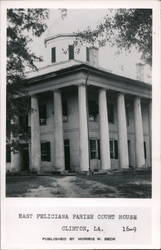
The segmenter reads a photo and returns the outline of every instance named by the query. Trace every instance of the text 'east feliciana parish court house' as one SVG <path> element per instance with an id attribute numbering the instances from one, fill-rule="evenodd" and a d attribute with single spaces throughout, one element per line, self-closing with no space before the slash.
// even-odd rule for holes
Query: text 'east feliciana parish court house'
<path id="1" fill-rule="evenodd" d="M 118 169 L 141 168 L 146 168 L 151 167 L 151 105 L 152 89 L 151 84 L 145 83 L 141 78 L 141 70 L 137 80 L 114 74 L 100 67 L 98 63 L 98 56 L 99 52 L 98 48 L 84 45 L 80 46 L 80 52 L 76 53 L 73 43 L 75 37 L 71 34 L 60 34 L 60 35 L 48 37 L 45 41 L 46 51 L 48 60 L 47 66 L 42 68 L 37 72 L 32 72 L 27 75 L 27 81 L 28 93 L 31 98 L 31 111 L 25 121 L 20 117 L 20 120 L 26 128 L 30 128 L 30 139 L 27 143 L 20 140 L 21 147 L 20 151 L 11 154 L 7 151 L 7 172 L 24 171 L 35 171 L 39 173 L 73 171 L 73 172 L 88 171 L 104 171 Z"/>

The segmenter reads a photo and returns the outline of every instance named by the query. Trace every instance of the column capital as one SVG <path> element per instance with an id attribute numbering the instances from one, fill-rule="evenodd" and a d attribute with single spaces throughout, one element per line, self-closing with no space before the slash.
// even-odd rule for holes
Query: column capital
<path id="1" fill-rule="evenodd" d="M 141 97 L 137 95 L 134 97 L 135 102 L 136 101 L 138 100 L 139 101 L 140 100 L 141 102 Z"/>
<path id="2" fill-rule="evenodd" d="M 117 94 L 120 95 L 124 95 L 125 97 L 125 93 L 118 91 Z"/>
<path id="3" fill-rule="evenodd" d="M 99 91 L 103 91 L 107 92 L 109 90 L 103 87 L 101 87 L 100 86 Z"/>
<path id="4" fill-rule="evenodd" d="M 123 96 L 125 97 L 126 94 L 122 92 L 118 91 L 120 92 L 117 92 L 117 96 L 120 96 L 118 95 Z"/>
<path id="5" fill-rule="evenodd" d="M 80 81 L 82 82 L 79 82 L 78 86 L 77 84 L 78 88 L 80 86 L 88 86 L 85 81 Z"/>
<path id="6" fill-rule="evenodd" d="M 62 89 L 61 91 L 61 88 L 56 88 L 58 89 L 55 89 L 51 92 L 57 92 L 61 93 Z"/>
<path id="7" fill-rule="evenodd" d="M 37 97 L 38 94 L 31 94 L 31 97 Z"/>

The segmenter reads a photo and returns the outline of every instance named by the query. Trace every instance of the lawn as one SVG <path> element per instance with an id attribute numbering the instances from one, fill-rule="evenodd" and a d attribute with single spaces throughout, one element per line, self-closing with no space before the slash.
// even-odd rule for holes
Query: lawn
<path id="1" fill-rule="evenodd" d="M 50 176 L 7 176 L 6 181 L 6 197 L 43 197 L 78 198 L 151 198 L 151 173 L 146 171 L 142 172 L 137 172 L 133 171 L 131 172 L 113 172 L 109 174 L 86 175 L 60 176 L 56 175 Z"/>
<path id="2" fill-rule="evenodd" d="M 117 173 L 110 176 L 103 175 L 98 177 L 97 175 L 93 176 L 84 177 L 84 179 L 86 179 L 99 182 L 106 185 L 111 186 L 117 189 L 119 197 L 128 198 L 151 198 L 151 174 L 145 172 L 141 173 L 131 172 L 133 173 L 125 172 L 123 173 Z M 96 194 L 100 190 L 94 190 L 92 191 Z"/>

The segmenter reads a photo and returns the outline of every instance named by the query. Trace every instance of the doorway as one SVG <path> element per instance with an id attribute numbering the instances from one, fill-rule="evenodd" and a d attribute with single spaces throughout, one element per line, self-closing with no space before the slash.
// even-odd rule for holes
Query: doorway
<path id="1" fill-rule="evenodd" d="M 64 147 L 65 161 L 65 170 L 68 170 L 69 172 L 70 168 L 70 143 L 69 139 L 65 139 L 64 142 Z"/>
<path id="2" fill-rule="evenodd" d="M 129 163 L 129 168 L 133 168 L 132 164 L 132 160 L 131 147 L 131 142 L 132 141 L 128 140 L 128 149 Z"/>
<path id="3" fill-rule="evenodd" d="M 22 170 L 25 171 L 29 171 L 29 146 L 26 142 L 25 144 L 20 145 L 22 146 Z"/>

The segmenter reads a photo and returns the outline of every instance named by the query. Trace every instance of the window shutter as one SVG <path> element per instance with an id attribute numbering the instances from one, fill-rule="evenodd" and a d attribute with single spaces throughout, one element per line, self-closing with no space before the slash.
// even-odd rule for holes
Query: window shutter
<path id="1" fill-rule="evenodd" d="M 51 50 L 51 59 L 52 63 L 56 62 L 56 48 L 54 46 Z"/>
<path id="2" fill-rule="evenodd" d="M 115 159 L 118 159 L 118 141 L 116 140 L 114 141 L 115 145 Z"/>
<path id="3" fill-rule="evenodd" d="M 19 123 L 22 130 L 23 131 L 26 133 L 28 132 L 28 115 L 23 115 L 23 114 L 19 116 Z"/>
<path id="4" fill-rule="evenodd" d="M 96 159 L 96 140 L 95 139 L 91 139 L 90 142 L 90 155 L 91 159 Z"/>
<path id="5" fill-rule="evenodd" d="M 63 106 L 62 104 L 63 108 L 63 116 L 68 116 L 68 112 L 67 101 L 65 101 L 67 100 L 63 101 Z"/>
<path id="6" fill-rule="evenodd" d="M 11 149 L 10 145 L 6 145 L 6 160 L 8 163 L 11 162 Z"/>
<path id="7" fill-rule="evenodd" d="M 44 105 L 39 105 L 39 113 L 40 125 L 46 125 L 47 115 L 47 107 L 44 103 Z"/>
<path id="8" fill-rule="evenodd" d="M 86 47 L 86 60 L 88 63 L 90 59 L 89 58 L 89 49 L 90 48 Z"/>
<path id="9" fill-rule="evenodd" d="M 51 160 L 50 153 L 50 142 L 44 142 L 46 143 L 41 143 L 41 160 L 44 161 L 50 161 Z"/>
<path id="10" fill-rule="evenodd" d="M 144 158 L 147 159 L 146 144 L 145 140 L 144 143 Z"/>
<path id="11" fill-rule="evenodd" d="M 74 45 L 69 45 L 69 60 L 75 59 L 74 58 Z"/>
<path id="12" fill-rule="evenodd" d="M 109 123 L 115 124 L 114 123 L 114 104 L 113 103 L 109 103 L 108 106 L 108 119 Z"/>
<path id="13" fill-rule="evenodd" d="M 94 101 L 90 100 L 89 102 L 88 100 L 88 108 L 89 112 L 88 110 L 89 114 L 89 118 L 90 117 L 94 118 L 92 119 L 95 120 L 99 111 L 98 104 L 97 105 L 96 101 Z"/>
<path id="14" fill-rule="evenodd" d="M 50 155 L 50 142 L 48 142 L 46 143 L 47 155 L 46 159 L 47 157 L 47 161 L 50 161 L 51 160 Z"/>
<path id="15" fill-rule="evenodd" d="M 110 158 L 113 159 L 113 140 L 110 140 Z"/>
<path id="16" fill-rule="evenodd" d="M 97 140 L 98 150 L 98 159 L 102 158 L 100 156 L 100 140 Z"/>

